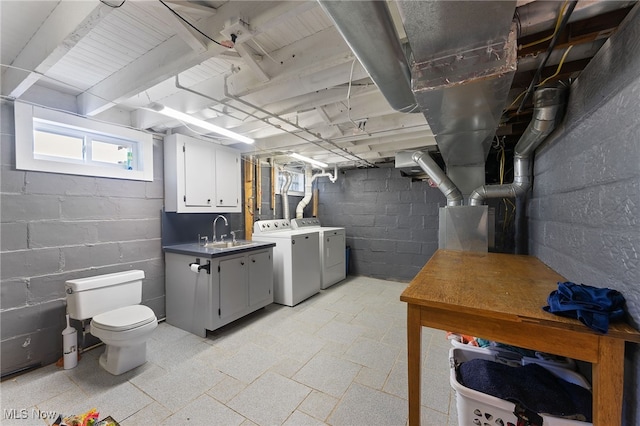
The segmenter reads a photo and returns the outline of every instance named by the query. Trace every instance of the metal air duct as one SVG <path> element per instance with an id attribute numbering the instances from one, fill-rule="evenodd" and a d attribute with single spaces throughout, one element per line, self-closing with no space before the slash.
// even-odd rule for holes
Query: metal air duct
<path id="1" fill-rule="evenodd" d="M 386 3 L 385 1 L 352 1 L 318 0 L 320 5 L 331 18 L 339 31 L 355 55 L 387 100 L 392 108 L 401 112 L 421 112 L 411 90 L 411 73 Z"/>
<path id="2" fill-rule="evenodd" d="M 398 3 L 404 26 L 413 55 L 412 76 L 412 90 L 435 136 L 436 141 L 447 168 L 447 175 L 465 196 L 485 182 L 485 162 L 504 107 L 517 65 L 517 31 L 513 19 L 517 1 L 404 1 Z M 378 52 L 374 50 L 377 60 L 383 61 Z"/>
<path id="3" fill-rule="evenodd" d="M 514 180 L 512 184 L 496 185 L 483 185 L 475 189 L 469 197 L 469 204 L 473 206 L 482 205 L 486 198 L 514 198 L 526 195 L 531 185 L 531 164 L 530 157 L 543 140 L 555 129 L 557 123 L 561 120 L 567 100 L 568 87 L 563 82 L 554 85 L 538 89 L 534 94 L 534 110 L 532 120 L 518 142 L 514 150 Z"/>
<path id="4" fill-rule="evenodd" d="M 421 168 L 437 186 L 447 199 L 447 206 L 461 206 L 463 203 L 463 197 L 460 191 L 453 182 L 449 179 L 445 173 L 430 156 L 428 153 L 417 151 L 412 156 L 413 161 L 418 164 Z"/>
<path id="5" fill-rule="evenodd" d="M 291 173 L 287 171 L 283 171 L 282 173 L 285 179 L 285 180 L 281 189 L 281 196 L 283 212 L 283 219 L 290 219 L 290 215 L 288 195 L 288 191 L 292 181 Z"/>

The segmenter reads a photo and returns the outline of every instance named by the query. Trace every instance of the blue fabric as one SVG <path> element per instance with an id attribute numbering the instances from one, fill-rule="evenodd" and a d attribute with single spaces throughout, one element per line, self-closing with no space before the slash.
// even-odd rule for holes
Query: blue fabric
<path id="1" fill-rule="evenodd" d="M 592 422 L 592 396 L 590 391 L 578 385 L 563 380 L 544 368 L 536 364 L 531 364 L 520 367 L 511 367 L 496 362 L 480 359 L 474 359 L 461 364 L 458 369 L 458 378 L 460 383 L 466 387 L 495 397 L 515 403 L 519 403 L 530 410 L 539 413 L 550 414 L 554 416 L 584 419 L 588 422 Z"/>
<path id="2" fill-rule="evenodd" d="M 609 322 L 623 318 L 625 313 L 624 306 L 625 300 L 621 293 L 615 290 L 607 288 L 598 288 L 582 284 L 577 284 L 570 282 L 558 282 L 558 289 L 551 292 L 547 300 L 548 306 L 543 307 L 544 311 L 560 315 L 579 319 L 583 323 L 592 329 L 602 333 L 607 333 Z"/>

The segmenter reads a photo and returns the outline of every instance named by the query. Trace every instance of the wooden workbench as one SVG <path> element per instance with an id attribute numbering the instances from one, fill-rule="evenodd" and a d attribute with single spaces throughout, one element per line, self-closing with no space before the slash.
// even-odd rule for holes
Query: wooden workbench
<path id="1" fill-rule="evenodd" d="M 508 344 L 568 357 L 592 363 L 593 413 L 593 425 L 598 426 L 621 425 L 625 341 L 640 343 L 640 333 L 625 323 L 611 323 L 607 335 L 593 331 L 575 319 L 562 317 L 543 311 L 549 293 L 557 288 L 557 283 L 567 281 L 535 257 L 519 255 L 438 250 L 399 298 L 407 304 L 409 424 L 415 426 L 420 424 L 421 330 L 424 326 L 471 335 Z"/>

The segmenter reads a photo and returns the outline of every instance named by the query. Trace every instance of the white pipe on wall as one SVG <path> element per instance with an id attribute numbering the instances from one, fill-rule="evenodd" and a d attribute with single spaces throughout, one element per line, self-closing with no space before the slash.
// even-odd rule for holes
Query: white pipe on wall
<path id="1" fill-rule="evenodd" d="M 328 177 L 331 182 L 334 183 L 337 181 L 337 166 L 334 166 L 334 171 L 333 175 L 322 170 L 323 171 L 312 176 L 312 169 L 309 164 L 305 169 L 305 194 L 302 200 L 298 204 L 296 208 L 296 218 L 300 219 L 303 218 L 303 213 L 304 209 L 309 203 L 311 199 L 312 195 L 312 188 L 313 182 L 316 178 L 321 177 Z"/>

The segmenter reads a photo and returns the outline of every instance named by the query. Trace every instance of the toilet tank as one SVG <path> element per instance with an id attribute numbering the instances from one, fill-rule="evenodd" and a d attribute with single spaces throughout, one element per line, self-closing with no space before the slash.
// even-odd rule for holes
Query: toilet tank
<path id="1" fill-rule="evenodd" d="M 65 288 L 67 295 L 67 310 L 71 318 L 81 320 L 91 318 L 99 314 L 121 307 L 139 304 L 142 299 L 142 279 L 144 279 L 144 270 L 130 270 L 122 272 L 101 275 L 66 281 Z"/>

